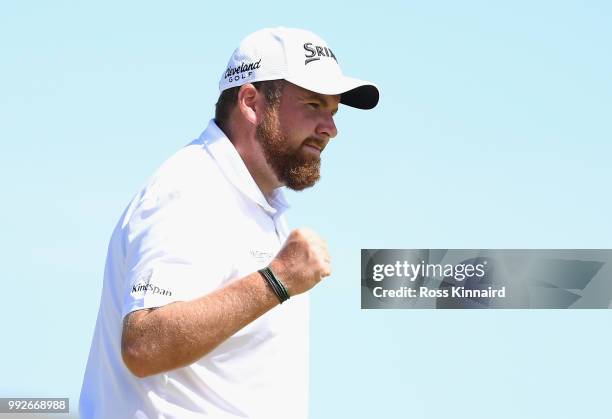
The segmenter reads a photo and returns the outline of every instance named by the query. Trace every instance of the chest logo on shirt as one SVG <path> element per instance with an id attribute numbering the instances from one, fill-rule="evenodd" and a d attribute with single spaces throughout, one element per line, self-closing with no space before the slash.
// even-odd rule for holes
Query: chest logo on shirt
<path id="1" fill-rule="evenodd" d="M 259 263 L 263 264 L 267 264 L 270 260 L 272 257 L 272 252 L 270 251 L 256 250 L 250 250 L 250 255 Z"/>

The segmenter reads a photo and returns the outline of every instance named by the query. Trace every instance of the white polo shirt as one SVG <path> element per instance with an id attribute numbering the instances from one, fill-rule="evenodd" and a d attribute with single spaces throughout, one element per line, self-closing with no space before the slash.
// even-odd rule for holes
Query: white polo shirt
<path id="1" fill-rule="evenodd" d="M 308 417 L 308 364 L 309 354 L 308 293 L 301 294 L 274 308 L 242 329 L 200 360 L 188 366 L 144 378 L 137 378 L 124 365 L 121 355 L 122 322 L 125 315 L 135 310 L 195 299 L 263 267 L 277 254 L 288 233 L 284 212 L 288 206 L 279 188 L 267 202 L 232 144 L 212 120 L 201 136 L 180 150 L 163 164 L 131 202 L 116 226 L 109 245 L 99 312 L 81 392 L 79 411 L 81 419 L 100 418 L 218 418 L 291 419 Z"/>

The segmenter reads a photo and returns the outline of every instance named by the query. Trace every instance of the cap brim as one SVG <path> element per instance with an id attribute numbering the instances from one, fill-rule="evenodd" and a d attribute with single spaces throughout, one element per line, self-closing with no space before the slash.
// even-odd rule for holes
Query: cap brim
<path id="1" fill-rule="evenodd" d="M 379 100 L 379 91 L 376 85 L 366 81 L 344 76 L 332 79 L 323 79 L 299 80 L 288 78 L 286 80 L 305 89 L 321 94 L 328 95 L 341 95 L 340 103 L 356 108 L 366 110 L 374 108 L 377 104 Z"/>

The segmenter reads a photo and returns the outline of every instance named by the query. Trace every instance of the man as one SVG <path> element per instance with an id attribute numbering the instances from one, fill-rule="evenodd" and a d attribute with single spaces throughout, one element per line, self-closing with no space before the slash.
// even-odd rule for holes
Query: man
<path id="1" fill-rule="evenodd" d="M 298 191 L 311 186 L 319 179 L 320 155 L 337 132 L 333 117 L 340 103 L 364 109 L 374 108 L 378 101 L 378 89 L 372 84 L 343 76 L 334 53 L 316 34 L 297 29 L 277 28 L 260 30 L 246 37 L 234 52 L 220 80 L 220 93 L 215 116 L 201 136 L 166 161 L 133 199 L 117 224 L 109 245 L 100 308 L 80 398 L 80 418 L 307 418 L 308 398 L 308 290 L 330 274 L 330 259 L 325 242 L 310 230 L 300 229 L 288 232 L 284 212 L 288 207 L 281 191 L 283 185 Z"/>

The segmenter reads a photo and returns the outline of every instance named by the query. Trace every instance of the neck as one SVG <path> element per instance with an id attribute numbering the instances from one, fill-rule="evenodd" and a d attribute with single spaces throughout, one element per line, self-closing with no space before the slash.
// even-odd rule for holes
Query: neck
<path id="1" fill-rule="evenodd" d="M 240 130 L 230 128 L 229 130 L 222 129 L 226 134 L 236 149 L 248 170 L 251 175 L 266 199 L 270 198 L 274 190 L 282 185 L 267 162 L 260 145 L 255 136 L 255 132 L 247 132 Z M 240 136 L 241 131 L 244 135 Z"/>
<path id="2" fill-rule="evenodd" d="M 278 180 L 267 163 L 262 153 L 258 144 L 254 147 L 259 150 L 254 150 L 234 144 L 237 150 L 249 172 L 267 200 L 270 198 L 274 190 L 282 185 Z"/>

